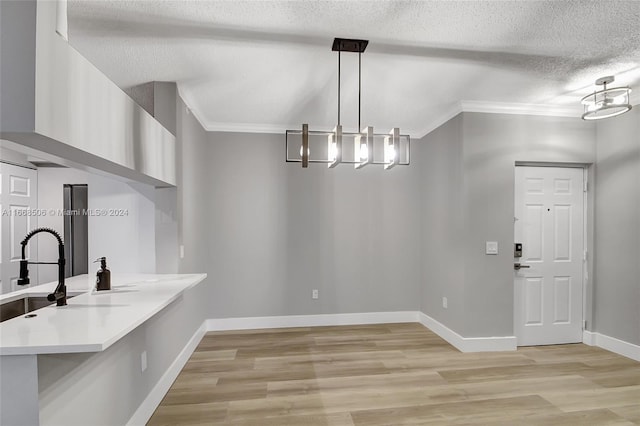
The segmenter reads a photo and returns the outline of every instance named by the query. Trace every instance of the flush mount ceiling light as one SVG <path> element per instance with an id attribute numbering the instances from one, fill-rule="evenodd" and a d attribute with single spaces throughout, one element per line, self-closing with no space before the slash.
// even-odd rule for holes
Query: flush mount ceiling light
<path id="1" fill-rule="evenodd" d="M 607 88 L 607 84 L 614 82 L 614 76 L 606 76 L 596 80 L 596 85 L 603 86 L 603 89 L 586 96 L 581 101 L 584 106 L 584 112 L 581 119 L 588 120 L 595 120 L 617 116 L 631 110 L 632 107 L 629 102 L 631 89 L 629 87 Z"/>
<path id="2" fill-rule="evenodd" d="M 338 51 L 338 89 L 337 126 L 331 131 L 310 131 L 308 124 L 303 124 L 301 130 L 286 130 L 286 162 L 301 162 L 303 168 L 307 168 L 310 163 L 326 163 L 330 169 L 340 164 L 353 164 L 356 170 L 370 164 L 382 164 L 386 170 L 398 165 L 409 165 L 410 147 L 410 135 L 401 135 L 398 128 L 393 128 L 389 133 L 381 134 L 376 134 L 371 126 L 362 128 L 360 120 L 361 104 L 361 57 L 368 44 L 368 40 L 334 38 L 332 51 Z M 341 52 L 358 53 L 358 126 L 355 132 L 344 132 L 342 126 L 340 118 L 341 92 Z"/>

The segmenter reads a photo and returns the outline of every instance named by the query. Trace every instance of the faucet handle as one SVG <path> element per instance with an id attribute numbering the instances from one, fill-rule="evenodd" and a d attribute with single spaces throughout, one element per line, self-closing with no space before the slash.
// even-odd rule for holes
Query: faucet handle
<path id="1" fill-rule="evenodd" d="M 30 284 L 29 274 L 28 267 L 28 261 L 26 260 L 21 260 L 20 263 L 20 277 L 17 282 L 17 284 L 21 286 Z"/>

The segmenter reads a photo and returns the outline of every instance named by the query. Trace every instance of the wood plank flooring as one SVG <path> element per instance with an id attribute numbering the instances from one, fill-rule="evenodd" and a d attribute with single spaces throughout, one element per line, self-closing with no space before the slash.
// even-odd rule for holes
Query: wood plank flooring
<path id="1" fill-rule="evenodd" d="M 207 333 L 150 420 L 149 425 L 321 425 L 326 426 L 373 425 L 640 425 L 640 363 L 597 348 L 579 344 L 521 348 L 515 352 L 461 353 L 419 323 L 277 329 Z"/>

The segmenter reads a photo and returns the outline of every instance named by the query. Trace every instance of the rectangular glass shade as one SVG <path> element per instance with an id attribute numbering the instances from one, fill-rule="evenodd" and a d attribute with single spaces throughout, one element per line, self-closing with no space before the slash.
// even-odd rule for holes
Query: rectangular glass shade
<path id="1" fill-rule="evenodd" d="M 361 151 L 354 149 L 359 138 L 361 142 L 367 138 L 367 127 L 361 133 L 347 132 L 342 132 L 342 148 L 336 154 L 337 144 L 333 145 L 336 140 L 336 133 L 332 131 L 319 131 L 309 130 L 308 135 L 308 147 L 309 163 L 319 163 L 330 164 L 334 162 L 337 154 L 341 156 L 341 163 L 358 165 L 363 162 L 360 155 Z M 374 133 L 372 128 L 370 144 L 367 145 L 367 158 L 368 164 L 375 164 L 382 165 L 386 164 L 384 152 L 385 140 L 389 138 L 389 133 Z M 302 162 L 302 152 L 303 130 L 286 130 L 286 162 Z M 410 165 L 410 135 L 398 135 L 397 152 L 397 165 Z M 330 149 L 331 145 L 335 148 Z"/>
<path id="2" fill-rule="evenodd" d="M 309 163 L 330 163 L 328 156 L 327 142 L 329 137 L 334 133 L 330 131 L 308 131 L 308 147 Z M 302 129 L 298 130 L 286 130 L 286 162 L 302 162 L 302 152 L 303 134 Z"/>
<path id="3" fill-rule="evenodd" d="M 399 128 L 395 128 L 391 130 L 390 134 L 385 137 L 384 146 L 384 168 L 389 169 L 399 164 Z"/>
<path id="4" fill-rule="evenodd" d="M 361 134 L 356 135 L 354 138 L 354 161 L 356 161 L 354 167 L 357 169 L 365 166 L 373 161 L 373 154 L 374 150 L 373 139 L 373 127 L 368 127 L 362 129 Z"/>
<path id="5" fill-rule="evenodd" d="M 329 135 L 327 139 L 327 158 L 329 161 L 328 167 L 331 168 L 335 167 L 341 163 L 343 153 L 342 144 L 343 138 L 341 125 L 337 125 L 334 130 L 333 134 Z"/>

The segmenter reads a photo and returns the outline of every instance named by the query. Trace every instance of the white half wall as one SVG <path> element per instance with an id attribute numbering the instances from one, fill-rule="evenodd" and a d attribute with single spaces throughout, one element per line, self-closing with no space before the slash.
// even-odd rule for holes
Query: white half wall
<path id="1" fill-rule="evenodd" d="M 40 425 L 49 426 L 123 425 L 127 424 L 144 425 L 160 400 L 159 394 L 164 395 L 203 335 L 209 282 L 208 278 L 186 291 L 183 295 L 103 352 L 91 353 L 38 355 L 38 384 L 40 404 Z M 147 358 L 147 368 L 142 372 L 141 355 L 145 351 Z"/>

